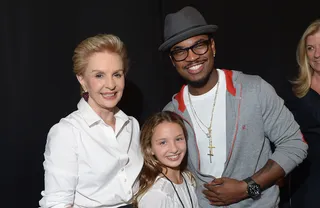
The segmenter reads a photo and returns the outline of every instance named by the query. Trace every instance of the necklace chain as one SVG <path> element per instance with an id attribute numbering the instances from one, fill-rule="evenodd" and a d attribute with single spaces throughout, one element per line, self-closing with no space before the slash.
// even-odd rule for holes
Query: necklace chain
<path id="1" fill-rule="evenodd" d="M 185 208 L 185 207 L 175 187 L 173 183 L 166 175 L 162 173 L 166 179 L 170 182 L 179 200 L 182 205 L 183 208 Z M 182 177 L 185 184 L 186 185 L 189 197 L 192 207 L 192 208 L 194 207 L 193 204 L 192 198 L 190 193 L 189 188 L 185 179 L 183 175 L 181 174 Z"/>
<path id="2" fill-rule="evenodd" d="M 208 149 L 209 147 L 209 153 L 206 155 L 209 155 L 210 159 L 210 163 L 212 163 L 212 158 L 211 158 L 213 155 L 213 148 L 215 148 L 212 144 L 212 129 L 213 115 L 215 107 L 217 97 L 219 88 L 219 79 L 217 82 L 217 88 L 215 92 L 215 95 L 212 109 L 210 122 L 209 127 L 205 125 L 199 117 L 192 103 L 190 95 L 190 92 L 188 92 L 188 96 L 192 113 L 194 115 L 195 119 L 196 122 L 199 127 L 206 135 L 209 139 L 209 144 Z M 206 127 L 208 132 L 204 131 L 204 130 L 200 124 L 201 123 L 204 127 Z M 199 119 L 200 123 L 198 122 Z"/>

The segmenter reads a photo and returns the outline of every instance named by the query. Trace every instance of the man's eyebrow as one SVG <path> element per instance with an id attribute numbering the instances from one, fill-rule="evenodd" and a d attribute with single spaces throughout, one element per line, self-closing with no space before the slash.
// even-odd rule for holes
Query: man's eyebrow
<path id="1" fill-rule="evenodd" d="M 206 39 L 202 38 L 200 39 L 193 44 L 196 44 L 200 42 L 209 40 L 211 39 Z"/>
<path id="2" fill-rule="evenodd" d="M 192 46 L 199 43 L 200 42 L 208 40 L 209 39 L 206 39 L 202 38 L 198 40 L 191 45 Z M 177 46 L 174 46 L 172 49 L 172 51 L 178 49 L 183 49 L 188 47 Z"/>
<path id="3" fill-rule="evenodd" d="M 172 51 L 178 49 L 183 49 L 183 47 L 181 46 L 174 46 L 172 49 Z"/>

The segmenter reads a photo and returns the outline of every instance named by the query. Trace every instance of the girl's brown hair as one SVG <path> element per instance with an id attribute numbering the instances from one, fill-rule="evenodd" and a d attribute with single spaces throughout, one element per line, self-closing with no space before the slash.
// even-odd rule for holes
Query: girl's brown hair
<path id="1" fill-rule="evenodd" d="M 140 140 L 140 144 L 144 159 L 144 164 L 139 176 L 140 188 L 138 193 L 136 194 L 134 202 L 134 206 L 137 207 L 138 202 L 141 197 L 149 190 L 154 183 L 155 183 L 156 179 L 165 167 L 158 161 L 152 153 L 151 148 L 151 143 L 152 137 L 154 133 L 155 128 L 160 124 L 164 122 L 176 123 L 182 128 L 184 135 L 187 141 L 187 131 L 182 118 L 177 114 L 173 112 L 167 111 L 163 111 L 154 114 L 147 119 L 143 125 L 141 131 Z M 186 171 L 186 156 L 180 166 L 180 172 Z"/>

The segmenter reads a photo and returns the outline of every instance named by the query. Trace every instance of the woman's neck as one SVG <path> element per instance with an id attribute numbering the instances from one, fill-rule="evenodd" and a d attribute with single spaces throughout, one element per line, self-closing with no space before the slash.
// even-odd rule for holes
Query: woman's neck
<path id="1" fill-rule="evenodd" d="M 103 109 L 94 105 L 90 103 L 90 98 L 89 100 L 89 104 L 93 109 L 101 118 L 106 124 L 110 126 L 115 130 L 115 126 L 116 120 L 115 115 L 116 113 L 119 109 L 116 107 L 108 109 Z"/>
<path id="2" fill-rule="evenodd" d="M 116 120 L 114 114 L 115 113 L 109 113 L 107 114 L 101 114 L 100 116 L 105 123 L 109 125 L 114 129 L 115 129 L 115 124 Z"/>
<path id="3" fill-rule="evenodd" d="M 311 88 L 316 91 L 316 92 L 320 94 L 320 73 L 314 72 L 311 79 Z"/>

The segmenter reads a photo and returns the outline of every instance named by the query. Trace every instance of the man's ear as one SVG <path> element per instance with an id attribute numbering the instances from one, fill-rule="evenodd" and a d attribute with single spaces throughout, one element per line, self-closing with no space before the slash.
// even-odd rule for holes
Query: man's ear
<path id="1" fill-rule="evenodd" d="M 213 39 L 213 38 L 211 38 L 210 45 L 212 49 L 212 51 L 216 52 L 214 51 L 216 51 L 215 45 L 215 43 Z"/>
<path id="2" fill-rule="evenodd" d="M 210 45 L 213 53 L 213 57 L 215 57 L 216 53 L 215 43 L 212 37 L 210 40 Z"/>

